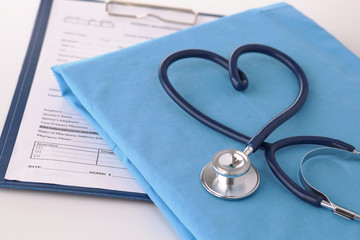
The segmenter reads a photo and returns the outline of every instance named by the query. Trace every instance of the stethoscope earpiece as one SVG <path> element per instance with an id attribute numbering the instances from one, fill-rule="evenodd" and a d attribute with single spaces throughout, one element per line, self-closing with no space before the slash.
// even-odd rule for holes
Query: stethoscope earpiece
<path id="1" fill-rule="evenodd" d="M 250 162 L 248 155 L 241 151 L 232 149 L 226 149 L 216 153 L 211 162 L 208 163 L 203 169 L 201 173 L 201 180 L 204 187 L 212 194 L 218 197 L 228 199 L 239 199 L 244 198 L 252 194 L 258 188 L 260 181 L 260 175 L 254 166 Z"/>

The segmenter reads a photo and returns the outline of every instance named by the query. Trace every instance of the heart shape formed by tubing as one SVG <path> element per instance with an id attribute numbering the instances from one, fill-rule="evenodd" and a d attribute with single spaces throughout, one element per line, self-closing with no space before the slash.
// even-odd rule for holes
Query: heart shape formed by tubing
<path id="1" fill-rule="evenodd" d="M 307 191 L 296 184 L 281 168 L 276 160 L 275 155 L 276 151 L 285 147 L 301 144 L 311 144 L 322 145 L 347 151 L 353 154 L 360 154 L 360 151 L 355 150 L 354 146 L 339 140 L 325 137 L 313 136 L 298 136 L 285 138 L 271 144 L 263 141 L 279 126 L 296 113 L 303 105 L 306 99 L 308 92 L 308 84 L 306 76 L 298 64 L 288 56 L 276 49 L 264 45 L 252 44 L 239 47 L 233 51 L 228 60 L 217 54 L 204 50 L 192 49 L 176 52 L 168 56 L 161 64 L 159 70 L 159 77 L 162 85 L 168 94 L 179 106 L 196 119 L 213 129 L 227 136 L 247 145 L 243 152 L 231 149 L 222 150 L 215 155 L 212 161 L 205 166 L 201 173 L 201 180 L 204 187 L 212 194 L 218 197 L 229 199 L 238 199 L 246 197 L 253 193 L 259 185 L 259 175 L 257 171 L 251 164 L 248 157 L 251 153 L 261 147 L 265 152 L 267 162 L 271 170 L 281 183 L 299 198 L 315 206 L 327 208 L 339 215 L 351 220 L 360 220 L 360 214 L 339 206 L 330 201 L 326 195 L 311 187 L 313 191 Z M 277 59 L 288 67 L 297 77 L 299 84 L 299 94 L 291 105 L 264 125 L 253 138 L 251 138 L 228 127 L 218 122 L 202 113 L 185 100 L 175 89 L 170 82 L 167 75 L 168 67 L 175 61 L 186 58 L 202 58 L 215 62 L 229 71 L 231 83 L 237 91 L 241 91 L 247 88 L 248 80 L 245 74 L 237 68 L 237 60 L 242 54 L 251 52 L 262 53 Z"/>
<path id="2" fill-rule="evenodd" d="M 230 56 L 229 60 L 215 53 L 209 51 L 197 49 L 189 49 L 173 53 L 164 59 L 159 68 L 159 76 L 162 86 L 170 97 L 184 110 L 193 117 L 207 126 L 235 140 L 245 144 L 255 152 L 263 144 L 265 140 L 274 130 L 291 117 L 302 107 L 305 102 L 308 92 L 308 82 L 305 74 L 299 65 L 287 55 L 278 50 L 265 45 L 255 44 L 250 44 L 237 47 Z M 188 58 L 199 58 L 206 59 L 218 64 L 229 71 L 231 82 L 236 91 L 240 91 L 245 90 L 248 85 L 248 80 L 246 76 L 237 66 L 238 58 L 243 54 L 252 52 L 261 53 L 272 57 L 278 60 L 288 67 L 293 72 L 297 78 L 299 83 L 299 92 L 293 103 L 286 109 L 273 118 L 265 125 L 251 138 L 226 126 L 202 113 L 183 98 L 176 90 L 170 82 L 167 72 L 170 65 L 178 60 Z"/>

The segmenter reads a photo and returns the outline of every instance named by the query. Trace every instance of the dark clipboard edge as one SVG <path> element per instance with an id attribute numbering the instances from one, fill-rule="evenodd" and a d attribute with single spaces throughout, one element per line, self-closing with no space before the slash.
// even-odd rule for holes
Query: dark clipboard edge
<path id="1" fill-rule="evenodd" d="M 151 201 L 149 197 L 146 194 L 94 188 L 79 187 L 44 183 L 26 182 L 10 180 L 6 180 L 5 176 L 12 153 L 28 98 L 42 47 L 52 6 L 52 0 L 42 0 L 40 4 L 31 37 L 20 75 L 8 113 L 0 139 L 0 187 L 7 188 L 33 190 L 67 193 L 88 195 L 110 197 L 137 200 Z"/>
<path id="2" fill-rule="evenodd" d="M 199 12 L 198 15 L 203 16 L 215 17 L 220 18 L 225 16 L 223 15 L 217 14 L 207 13 Z"/>

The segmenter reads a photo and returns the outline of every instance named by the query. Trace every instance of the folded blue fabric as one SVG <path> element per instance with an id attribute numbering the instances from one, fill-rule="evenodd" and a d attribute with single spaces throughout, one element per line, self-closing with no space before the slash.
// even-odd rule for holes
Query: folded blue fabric
<path id="1" fill-rule="evenodd" d="M 274 177 L 266 164 L 263 152 L 259 150 L 251 156 L 252 163 L 260 171 L 261 181 L 258 191 L 248 198 L 237 201 L 222 200 L 209 194 L 201 185 L 200 173 L 205 164 L 209 162 L 217 151 L 230 148 L 243 150 L 244 145 L 221 135 L 198 122 L 177 106 L 167 95 L 160 84 L 157 71 L 162 60 L 172 52 L 184 49 L 197 48 L 213 51 L 227 58 L 233 49 L 243 44 L 256 43 L 268 45 L 284 52 L 298 62 L 308 76 L 310 90 L 308 100 L 298 113 L 269 136 L 268 143 L 294 135 L 321 135 L 340 139 L 360 147 L 359 109 L 360 95 L 360 60 L 318 25 L 287 4 L 282 3 L 267 7 L 248 11 L 224 18 L 164 37 L 98 57 L 52 67 L 64 97 L 70 101 L 97 130 L 114 150 L 175 228 L 184 239 L 313 239 L 317 238 L 338 239 L 355 239 L 360 237 L 360 224 L 336 216 L 322 208 L 317 208 L 302 201 L 293 195 Z M 249 86 L 247 90 L 239 93 L 232 88 L 227 71 L 213 63 L 199 59 L 181 60 L 170 67 L 169 76 L 176 89 L 197 108 L 215 119 L 248 135 L 253 135 L 268 121 L 292 102 L 298 91 L 297 80 L 288 69 L 276 60 L 260 54 L 247 54 L 240 57 L 238 65 L 249 77 Z M 307 175 L 318 189 L 325 191 L 334 202 L 359 212 L 360 189 L 357 180 L 360 164 L 355 162 L 329 160 L 329 164 L 315 165 Z M 303 155 L 315 146 L 295 146 L 279 151 L 277 158 L 284 171 L 297 182 L 299 164 Z M 335 175 L 326 175 L 335 171 Z"/>

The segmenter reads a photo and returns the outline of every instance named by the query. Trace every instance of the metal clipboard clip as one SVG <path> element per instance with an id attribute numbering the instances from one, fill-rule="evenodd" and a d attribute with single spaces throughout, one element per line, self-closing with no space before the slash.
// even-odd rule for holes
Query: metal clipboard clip
<path id="1" fill-rule="evenodd" d="M 186 9 L 174 7 L 159 6 L 155 5 L 139 3 L 133 3 L 114 0 L 106 1 L 105 10 L 108 15 L 115 16 L 132 18 L 139 19 L 149 17 L 153 17 L 158 19 L 164 22 L 171 23 L 187 25 L 196 25 L 198 17 L 198 13 L 190 9 Z M 170 10 L 173 14 L 167 14 Z"/>

